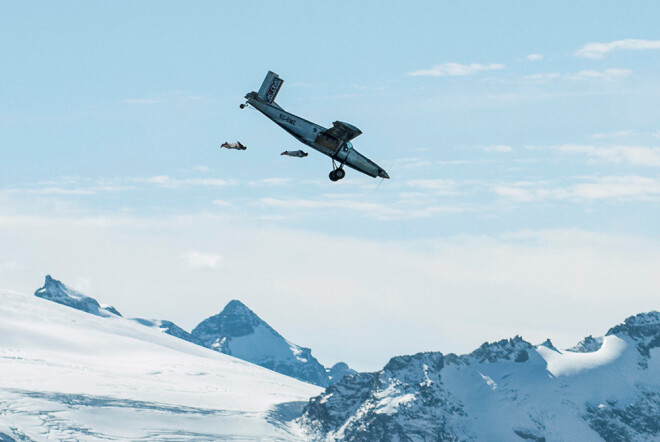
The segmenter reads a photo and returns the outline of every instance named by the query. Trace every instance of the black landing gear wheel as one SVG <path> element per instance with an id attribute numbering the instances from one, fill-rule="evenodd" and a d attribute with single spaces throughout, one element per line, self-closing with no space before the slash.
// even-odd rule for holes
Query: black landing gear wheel
<path id="1" fill-rule="evenodd" d="M 329 175 L 330 180 L 334 182 L 338 181 L 344 178 L 345 176 L 345 172 L 343 169 L 339 168 L 330 172 Z"/>
<path id="2" fill-rule="evenodd" d="M 238 107 L 240 107 L 240 109 L 244 109 L 246 106 L 246 104 L 242 104 Z"/>

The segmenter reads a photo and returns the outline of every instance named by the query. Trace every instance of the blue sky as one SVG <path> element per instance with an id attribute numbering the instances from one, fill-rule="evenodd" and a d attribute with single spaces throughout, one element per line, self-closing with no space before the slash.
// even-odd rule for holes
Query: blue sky
<path id="1" fill-rule="evenodd" d="M 3 2 L 0 6 L 0 220 L 0 288 L 32 292 L 48 272 L 133 316 L 160 315 L 189 328 L 233 298 L 241 298 L 292 341 L 311 347 L 325 363 L 343 359 L 361 368 L 376 369 L 391 355 L 424 350 L 469 351 L 483 341 L 521 333 L 530 340 L 553 337 L 568 345 L 585 334 L 597 334 L 629 314 L 657 307 L 657 253 L 660 186 L 660 33 L 656 25 L 660 6 L 650 2 L 416 2 L 412 4 L 273 2 Z M 381 182 L 351 171 L 340 183 L 329 182 L 330 160 L 312 151 L 307 159 L 280 157 L 279 152 L 303 147 L 254 110 L 238 110 L 244 93 L 257 89 L 269 68 L 286 80 L 277 100 L 287 110 L 325 126 L 338 119 L 363 129 L 354 147 L 390 171 L 392 179 Z M 249 147 L 243 152 L 219 150 L 221 142 L 239 140 Z M 437 308 L 438 316 L 418 313 L 421 306 Z M 320 320 L 323 311 L 335 319 Z"/>

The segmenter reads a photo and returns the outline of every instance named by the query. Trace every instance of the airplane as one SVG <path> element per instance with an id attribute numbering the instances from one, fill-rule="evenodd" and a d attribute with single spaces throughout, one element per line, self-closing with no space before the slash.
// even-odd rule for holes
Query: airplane
<path id="1" fill-rule="evenodd" d="M 284 81 L 275 73 L 269 70 L 258 92 L 252 91 L 245 96 L 247 102 L 240 105 L 241 110 L 250 105 L 259 111 L 301 142 L 326 155 L 332 159 L 333 170 L 329 174 L 330 180 L 334 182 L 343 179 L 345 175 L 344 165 L 361 172 L 372 177 L 390 178 L 386 171 L 369 159 L 355 150 L 350 140 L 358 136 L 362 133 L 356 126 L 336 120 L 331 128 L 325 128 L 286 111 L 275 103 L 275 99 Z"/>

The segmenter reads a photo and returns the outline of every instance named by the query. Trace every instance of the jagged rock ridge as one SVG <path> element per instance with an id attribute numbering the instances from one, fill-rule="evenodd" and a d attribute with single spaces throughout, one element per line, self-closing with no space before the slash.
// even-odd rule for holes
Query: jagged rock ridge
<path id="1" fill-rule="evenodd" d="M 297 422 L 307 429 L 309 438 L 314 440 L 383 441 L 432 441 L 495 440 L 544 441 L 548 440 L 613 441 L 639 441 L 660 440 L 660 317 L 657 311 L 629 317 L 623 324 L 612 328 L 604 338 L 588 337 L 569 351 L 560 351 L 548 340 L 536 347 L 519 337 L 483 345 L 472 353 L 460 356 L 435 352 L 392 358 L 380 372 L 348 375 L 308 403 Z"/>
<path id="2" fill-rule="evenodd" d="M 570 351 L 584 353 L 588 353 L 598 351 L 601 347 L 603 342 L 603 338 L 601 337 L 594 338 L 593 336 L 589 335 L 573 347 L 566 350 Z"/>
<path id="3" fill-rule="evenodd" d="M 67 286 L 60 281 L 53 278 L 46 274 L 44 286 L 36 290 L 35 296 L 70 307 L 84 312 L 103 317 L 122 316 L 114 307 L 106 305 L 102 305 L 95 299 L 85 295 Z M 165 333 L 190 342 L 195 342 L 190 334 L 170 321 L 153 319 L 151 320 L 136 318 L 133 320 L 143 325 L 160 330 Z"/>
<path id="4" fill-rule="evenodd" d="M 93 298 L 86 296 L 79 292 L 67 286 L 60 281 L 53 278 L 46 274 L 44 286 L 36 290 L 34 295 L 41 298 L 64 305 L 98 316 L 107 317 L 113 315 L 122 316 L 113 306 L 102 306 Z"/>

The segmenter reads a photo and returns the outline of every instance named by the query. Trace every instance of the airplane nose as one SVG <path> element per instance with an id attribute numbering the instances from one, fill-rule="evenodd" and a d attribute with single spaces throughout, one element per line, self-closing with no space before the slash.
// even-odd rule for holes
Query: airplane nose
<path id="1" fill-rule="evenodd" d="M 378 176 L 382 178 L 388 179 L 390 178 L 387 172 L 383 170 L 379 170 L 379 172 Z"/>

